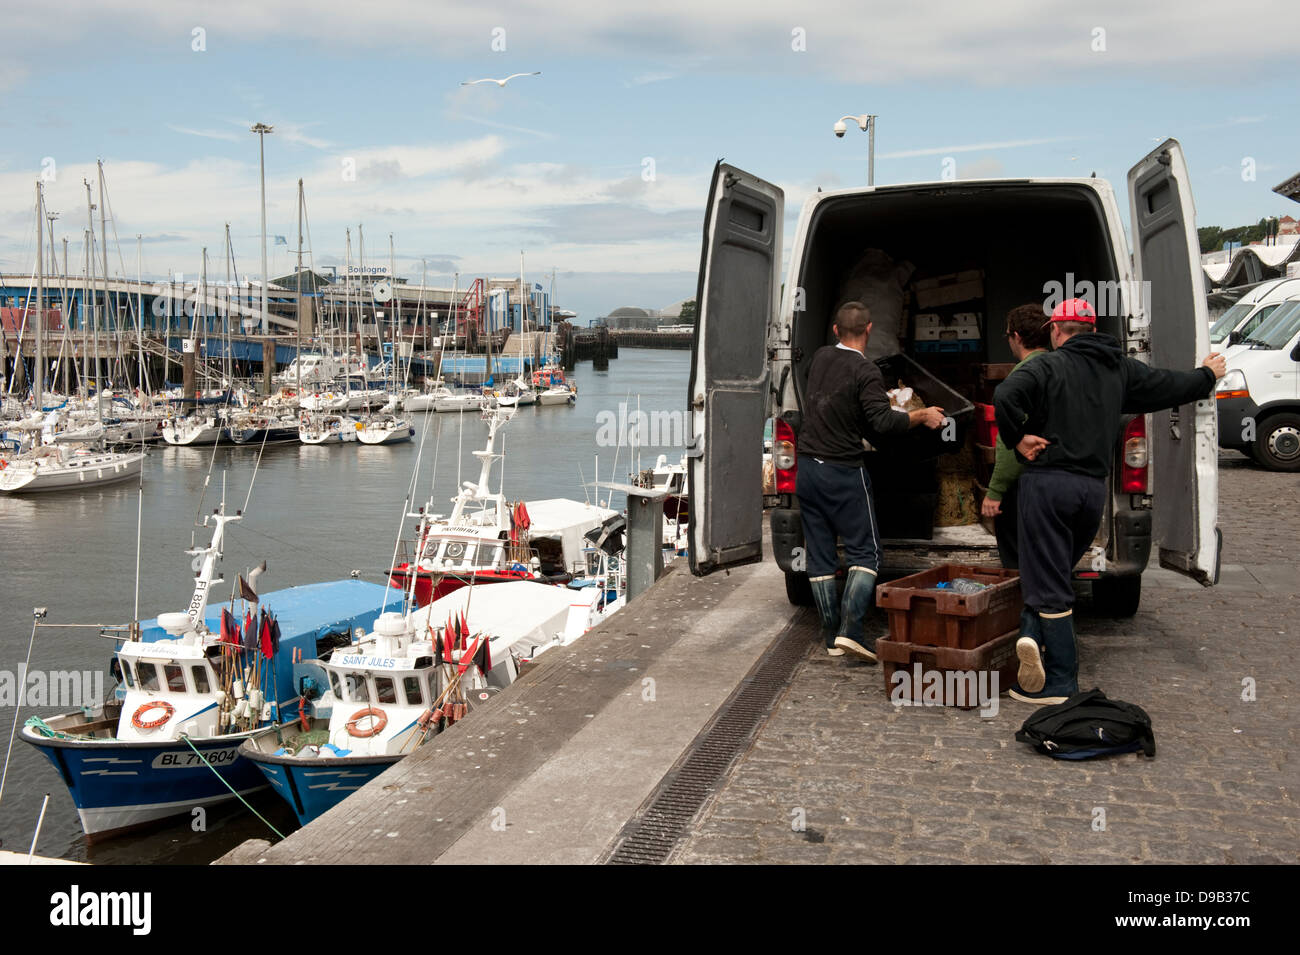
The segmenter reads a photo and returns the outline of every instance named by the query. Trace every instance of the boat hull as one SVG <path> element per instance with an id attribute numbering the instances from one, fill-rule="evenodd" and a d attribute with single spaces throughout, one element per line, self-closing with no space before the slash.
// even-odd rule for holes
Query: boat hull
<path id="1" fill-rule="evenodd" d="M 31 469 L 13 465 L 0 472 L 0 493 L 20 494 L 74 490 L 108 485 L 138 477 L 141 471 L 145 454 L 125 455 L 123 460 L 95 464 L 95 458 L 75 467 L 58 467 L 42 469 Z"/>
<path id="2" fill-rule="evenodd" d="M 212 765 L 210 769 L 183 740 L 135 743 L 116 740 L 66 740 L 46 737 L 29 727 L 23 727 L 21 738 L 41 751 L 59 771 L 72 797 L 88 840 L 95 841 L 235 798 L 231 788 L 243 795 L 265 787 L 267 781 L 252 763 L 240 755 L 240 744 L 251 738 L 276 732 L 274 725 L 246 734 L 193 740 L 195 746 Z"/>
<path id="3" fill-rule="evenodd" d="M 402 754 L 367 757 L 349 757 L 304 759 L 288 756 L 278 756 L 263 751 L 252 741 L 241 746 L 241 755 L 259 770 L 263 778 L 292 808 L 300 823 L 307 824 L 371 781 L 402 758 Z"/>

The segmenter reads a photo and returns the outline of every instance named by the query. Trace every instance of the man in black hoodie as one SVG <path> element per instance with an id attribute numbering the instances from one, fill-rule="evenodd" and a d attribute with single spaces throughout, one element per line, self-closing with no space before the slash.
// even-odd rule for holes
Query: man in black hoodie
<path id="1" fill-rule="evenodd" d="M 1210 397 L 1225 371 L 1224 359 L 1213 352 L 1193 371 L 1157 370 L 1126 355 L 1114 337 L 1095 332 L 1096 314 L 1086 300 L 1070 299 L 1057 306 L 1049 320 L 1053 352 L 1017 369 L 995 391 L 995 410 L 1000 438 L 1027 462 L 1019 483 L 1019 541 L 1021 581 L 1025 605 L 1017 647 L 1020 666 L 1017 683 L 1009 692 L 1014 699 L 1037 704 L 1060 703 L 1077 692 L 1077 655 L 1072 616 L 1072 570 L 1094 540 L 1104 510 L 1108 476 L 1120 433 L 1122 415 L 1159 411 Z"/>
<path id="2" fill-rule="evenodd" d="M 864 616 L 871 605 L 881 553 L 869 478 L 863 460 L 863 440 L 901 434 L 918 425 L 936 429 L 944 425 L 945 413 L 939 406 L 900 412 L 892 407 L 880 368 L 864 356 L 872 326 L 868 308 L 855 300 L 839 307 L 833 327 L 839 344 L 820 348 L 812 358 L 805 391 L 796 483 L 807 556 L 806 565 L 828 655 L 849 654 L 872 663 L 877 660 L 864 635 Z M 838 565 L 837 537 L 843 541 L 847 569 L 843 597 L 839 595 L 836 577 Z"/>

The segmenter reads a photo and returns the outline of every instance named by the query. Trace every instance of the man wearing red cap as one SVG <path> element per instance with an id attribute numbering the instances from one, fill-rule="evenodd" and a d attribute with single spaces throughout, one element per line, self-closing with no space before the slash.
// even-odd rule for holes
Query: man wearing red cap
<path id="1" fill-rule="evenodd" d="M 1154 369 L 1126 355 L 1115 337 L 1096 332 L 1096 313 L 1083 299 L 1069 299 L 1057 306 L 1048 320 L 1053 351 L 1015 370 L 995 391 L 995 410 L 1000 438 L 1028 463 L 1019 480 L 1019 562 L 1025 606 L 1017 648 L 1020 665 L 1017 683 L 1009 692 L 1014 699 L 1037 704 L 1060 703 L 1077 692 L 1077 655 L 1072 616 L 1074 599 L 1071 572 L 1096 536 L 1105 505 L 1108 475 L 1118 441 L 1122 415 L 1153 412 L 1208 398 L 1225 372 L 1225 359 L 1213 352 L 1193 371 Z"/>

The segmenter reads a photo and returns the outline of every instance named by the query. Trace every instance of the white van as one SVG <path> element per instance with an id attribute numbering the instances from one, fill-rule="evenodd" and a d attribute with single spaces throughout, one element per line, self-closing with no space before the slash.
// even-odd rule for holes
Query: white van
<path id="1" fill-rule="evenodd" d="M 1282 278 L 1265 282 L 1251 289 L 1214 321 L 1210 333 L 1210 344 L 1216 350 L 1233 346 L 1254 332 L 1285 301 L 1300 294 L 1300 278 Z"/>
<path id="2" fill-rule="evenodd" d="M 1130 355 L 1153 365 L 1192 370 L 1210 350 L 1206 299 L 1186 167 L 1179 143 L 1169 139 L 1129 171 L 1130 210 L 1136 243 L 1131 259 L 1114 191 L 1099 179 L 1036 179 L 940 182 L 857 188 L 811 195 L 800 213 L 784 287 L 781 274 L 783 198 L 781 189 L 729 165 L 717 164 L 708 201 L 697 297 L 698 312 L 689 393 L 693 432 L 689 457 L 690 563 L 697 575 L 762 558 L 763 484 L 759 462 L 765 421 L 775 418 L 776 496 L 768 498 L 773 548 L 793 603 L 809 602 L 809 590 L 801 563 L 802 531 L 794 482 L 803 395 L 812 354 L 833 339 L 830 328 L 842 282 L 864 249 L 879 249 L 915 265 L 917 277 L 982 272 L 986 346 L 954 357 L 941 379 L 958 389 L 977 363 L 1011 361 L 1001 324 L 1011 307 L 1044 300 L 1050 282 L 1090 282 L 1113 299 L 1097 303 L 1099 330 L 1116 336 Z M 1105 611 L 1121 616 L 1135 613 L 1153 541 L 1159 546 L 1159 562 L 1209 585 L 1218 575 L 1216 402 L 1210 399 L 1169 412 L 1131 418 L 1117 435 L 1110 498 L 1094 547 L 1075 570 L 1076 577 L 1093 580 L 1094 601 Z M 931 539 L 884 539 L 882 577 L 914 572 L 945 562 L 997 563 L 994 537 L 978 525 L 934 529 Z M 873 472 L 877 515 L 895 506 L 907 489 L 882 489 Z M 1133 294 L 1144 281 L 1152 294 Z"/>
<path id="3" fill-rule="evenodd" d="M 1227 371 L 1216 390 L 1220 446 L 1247 452 L 1261 465 L 1277 471 L 1300 471 L 1300 293 L 1274 311 L 1268 320 L 1226 353 Z"/>

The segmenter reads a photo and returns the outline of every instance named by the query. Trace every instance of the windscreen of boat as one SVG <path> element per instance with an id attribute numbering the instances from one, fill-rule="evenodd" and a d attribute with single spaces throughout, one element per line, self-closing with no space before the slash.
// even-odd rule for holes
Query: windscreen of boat
<path id="1" fill-rule="evenodd" d="M 1300 330 L 1300 301 L 1293 301 L 1284 304 L 1262 325 L 1249 336 L 1243 339 L 1243 343 L 1250 344 L 1253 348 L 1270 349 L 1278 349 L 1284 347 Z"/>
<path id="2" fill-rule="evenodd" d="M 346 673 L 344 679 L 345 701 L 369 703 L 369 693 L 366 675 L 361 673 Z"/>

